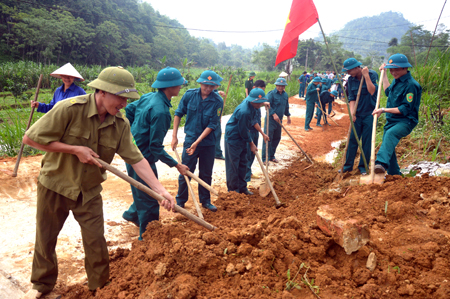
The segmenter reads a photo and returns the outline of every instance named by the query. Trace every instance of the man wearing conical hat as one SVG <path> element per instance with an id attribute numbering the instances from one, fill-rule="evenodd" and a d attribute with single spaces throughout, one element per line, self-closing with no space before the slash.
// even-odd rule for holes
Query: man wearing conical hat
<path id="1" fill-rule="evenodd" d="M 104 223 L 101 192 L 102 188 L 101 183 L 106 180 L 106 171 L 96 159 L 98 157 L 109 164 L 117 152 L 153 190 L 166 198 L 161 204 L 168 210 L 174 210 L 174 199 L 160 183 L 155 176 L 147 161 L 133 142 L 129 124 L 119 111 L 126 107 L 128 98 L 139 99 L 132 74 L 121 67 L 109 67 L 100 72 L 99 77 L 87 85 L 95 89 L 95 93 L 75 97 L 61 102 L 36 122 L 25 134 L 23 143 L 46 152 L 41 163 L 42 167 L 38 178 L 37 195 L 36 237 L 31 277 L 33 289 L 28 292 L 26 298 L 35 298 L 52 290 L 57 282 L 58 268 L 55 249 L 58 235 L 71 211 L 80 225 L 85 255 L 85 265 L 88 281 L 88 288 L 93 291 L 104 286 L 109 281 L 109 255 L 104 233 Z"/>
<path id="2" fill-rule="evenodd" d="M 65 99 L 87 94 L 80 86 L 75 85 L 74 81 L 84 81 L 84 79 L 73 66 L 69 62 L 63 66 L 50 74 L 53 77 L 62 79 L 63 85 L 57 88 L 54 94 L 53 98 L 49 104 L 42 103 L 32 100 L 31 103 L 31 107 L 36 107 L 38 112 L 46 113 L 51 110 L 56 103 Z"/>

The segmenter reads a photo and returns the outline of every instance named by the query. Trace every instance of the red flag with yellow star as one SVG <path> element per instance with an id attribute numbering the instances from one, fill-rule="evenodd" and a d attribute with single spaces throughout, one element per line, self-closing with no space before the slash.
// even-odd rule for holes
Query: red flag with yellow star
<path id="1" fill-rule="evenodd" d="M 285 28 L 278 51 L 276 59 L 275 66 L 281 62 L 294 57 L 297 53 L 298 37 L 305 31 L 317 22 L 318 14 L 315 6 L 312 0 L 293 0 Z"/>

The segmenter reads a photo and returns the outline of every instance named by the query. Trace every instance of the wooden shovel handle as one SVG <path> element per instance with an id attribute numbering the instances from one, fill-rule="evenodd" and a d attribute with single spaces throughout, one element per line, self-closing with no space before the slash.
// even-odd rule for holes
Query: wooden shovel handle
<path id="1" fill-rule="evenodd" d="M 266 126 L 266 131 L 268 135 L 269 133 L 269 117 L 270 119 L 269 113 L 269 109 L 266 105 L 266 117 L 267 123 L 265 124 Z M 265 142 L 266 144 L 266 171 L 268 172 L 269 163 L 268 156 L 268 148 L 269 142 Z"/>
<path id="2" fill-rule="evenodd" d="M 340 174 L 343 175 L 343 170 L 346 158 L 346 155 L 348 150 L 348 146 L 351 134 L 352 128 L 351 124 L 350 123 L 347 137 L 346 145 L 345 147 L 343 156 L 341 160 L 341 163 L 342 165 Z M 357 96 L 355 104 L 355 114 L 359 103 L 362 87 L 364 80 L 364 76 L 362 76 L 358 90 Z M 350 115 L 350 120 L 352 123 L 353 119 L 353 117 L 354 116 Z"/>
<path id="3" fill-rule="evenodd" d="M 374 174 L 375 158 L 375 149 L 376 133 L 377 121 L 378 117 L 376 113 L 373 118 L 372 138 L 371 143 L 371 149 L 370 170 L 370 180 L 373 184 L 375 172 Z M 385 70 L 384 67 L 381 71 L 380 79 L 378 88 L 376 106 L 375 105 L 375 110 L 379 108 L 380 101 L 384 75 Z"/>
<path id="4" fill-rule="evenodd" d="M 321 104 L 319 91 L 317 90 L 318 97 L 319 101 L 319 105 L 318 106 L 324 116 L 327 115 L 322 108 L 322 105 Z M 340 125 L 336 123 L 338 122 L 336 122 L 330 117 L 327 118 L 331 119 L 338 127 Z"/>
<path id="5" fill-rule="evenodd" d="M 16 177 L 17 175 L 18 170 L 20 162 L 21 157 L 23 152 L 24 147 L 24 143 L 22 142 L 21 146 L 16 162 L 15 167 L 13 171 L 12 177 Z M 43 78 L 43 74 L 40 74 L 40 75 L 37 87 L 36 88 L 34 99 L 34 101 L 37 101 L 41 83 Z M 35 108 L 34 105 L 31 109 L 31 110 L 27 126 L 25 131 L 27 131 L 29 129 L 33 116 Z"/>
<path id="6" fill-rule="evenodd" d="M 122 179 L 126 181 L 138 189 L 148 194 L 155 199 L 160 203 L 165 199 L 164 197 L 152 190 L 146 186 L 130 177 L 99 158 L 95 158 L 102 166 L 102 167 L 111 172 Z M 190 213 L 186 210 L 176 205 L 174 206 L 175 211 L 181 214 L 187 218 L 204 227 L 211 231 L 212 231 L 218 228 L 210 224 L 204 220 Z"/>
<path id="7" fill-rule="evenodd" d="M 266 182 L 269 186 L 274 197 L 276 204 L 277 208 L 279 206 L 281 206 L 281 202 L 280 202 L 276 193 L 269 178 L 269 176 L 265 168 L 264 167 L 263 163 L 259 154 L 257 150 L 255 153 L 255 157 L 256 156 L 266 180 Z"/>
<path id="8" fill-rule="evenodd" d="M 187 175 L 196 181 L 205 188 L 215 195 L 218 196 L 219 194 L 218 192 L 205 182 L 196 175 L 193 173 L 189 171 L 186 171 Z"/>
<path id="9" fill-rule="evenodd" d="M 280 124 L 281 126 L 291 139 L 302 152 L 305 156 L 310 162 L 311 164 L 315 164 L 314 163 L 309 157 L 303 150 L 300 146 L 295 140 L 285 127 L 284 127 L 282 123 L 280 121 Z"/>
<path id="10" fill-rule="evenodd" d="M 203 215 L 200 208 L 197 200 L 193 189 L 187 176 L 188 175 L 184 175 L 185 180 L 188 186 L 188 188 L 193 200 L 195 208 L 196 208 L 198 216 L 202 219 L 204 219 Z M 177 159 L 180 164 L 182 163 L 179 155 L 176 149 L 175 152 L 174 150 Z"/>

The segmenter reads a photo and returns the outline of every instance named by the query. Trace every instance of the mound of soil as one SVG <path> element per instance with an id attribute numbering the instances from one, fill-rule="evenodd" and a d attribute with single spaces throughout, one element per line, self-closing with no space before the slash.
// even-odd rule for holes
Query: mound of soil
<path id="1" fill-rule="evenodd" d="M 450 266 L 449 259 L 450 247 L 449 178 L 423 176 L 418 178 L 387 177 L 385 184 L 361 186 L 353 183 L 359 177 L 351 176 L 337 184 L 333 182 L 335 174 L 329 164 L 317 163 L 305 170 L 309 163 L 300 158 L 289 167 L 273 175 L 274 188 L 284 205 L 276 209 L 272 195 L 263 198 L 256 194 L 251 196 L 234 193 L 223 193 L 215 203 L 219 209 L 217 213 L 205 212 L 205 220 L 219 228 L 212 233 L 179 215 L 170 224 L 150 223 L 143 241 L 135 241 L 131 250 L 121 249 L 111 252 L 111 283 L 92 294 L 85 285 L 79 284 L 60 290 L 64 298 L 281 298 L 422 298 L 450 298 Z M 356 219 L 368 226 L 371 236 L 369 242 L 357 252 L 349 255 L 316 225 L 316 212 L 320 205 L 330 205 L 342 220 Z M 376 269 L 372 272 L 366 268 L 367 257 L 373 252 L 377 258 Z"/>

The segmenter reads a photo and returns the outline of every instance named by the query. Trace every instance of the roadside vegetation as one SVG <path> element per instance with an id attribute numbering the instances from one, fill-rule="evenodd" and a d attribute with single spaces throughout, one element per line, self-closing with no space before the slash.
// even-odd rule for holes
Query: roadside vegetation
<path id="1" fill-rule="evenodd" d="M 402 141 L 399 161 L 417 162 L 423 160 L 439 162 L 445 162 L 450 150 L 450 53 L 446 52 L 438 59 L 431 61 L 425 66 L 416 67 L 411 69 L 413 77 L 421 84 L 423 91 L 418 125 L 409 137 Z M 60 80 L 48 75 L 59 67 L 55 65 L 46 65 L 23 61 L 21 62 L 0 64 L 0 78 L 3 78 L 0 95 L 0 136 L 1 140 L 0 156 L 13 156 L 17 155 L 30 113 L 29 101 L 34 97 L 35 89 L 40 73 L 45 74 L 38 100 L 47 103 L 51 100 L 55 89 L 62 84 Z M 240 68 L 224 67 L 219 66 L 210 68 L 217 72 L 223 79 L 219 90 L 226 91 L 230 76 L 232 76 L 231 84 L 227 96 L 224 114 L 231 114 L 237 105 L 245 98 L 244 83 L 247 77 L 248 71 Z M 152 82 L 156 79 L 157 70 L 143 66 L 126 68 L 135 76 L 139 92 L 143 94 L 154 91 L 151 87 Z M 172 99 L 172 116 L 177 107 L 182 95 L 190 88 L 199 88 L 196 81 L 203 69 L 188 67 L 178 67 L 189 82 L 180 92 L 180 96 Z M 88 67 L 80 65 L 74 65 L 87 81 L 77 83 L 88 92 L 90 91 L 86 84 L 95 79 L 103 67 L 97 66 Z M 276 88 L 273 84 L 278 77 L 279 71 L 263 71 L 257 73 L 255 80 L 260 79 L 265 80 L 267 84 L 266 92 Z M 297 79 L 301 71 L 294 71 L 286 91 L 290 97 L 299 93 Z M 377 147 L 381 144 L 385 119 L 383 114 L 379 121 L 377 136 Z M 24 155 L 35 155 L 38 151 L 25 146 Z M 44 114 L 34 112 L 33 123 Z M 387 99 L 382 92 L 381 106 L 385 106 Z"/>

